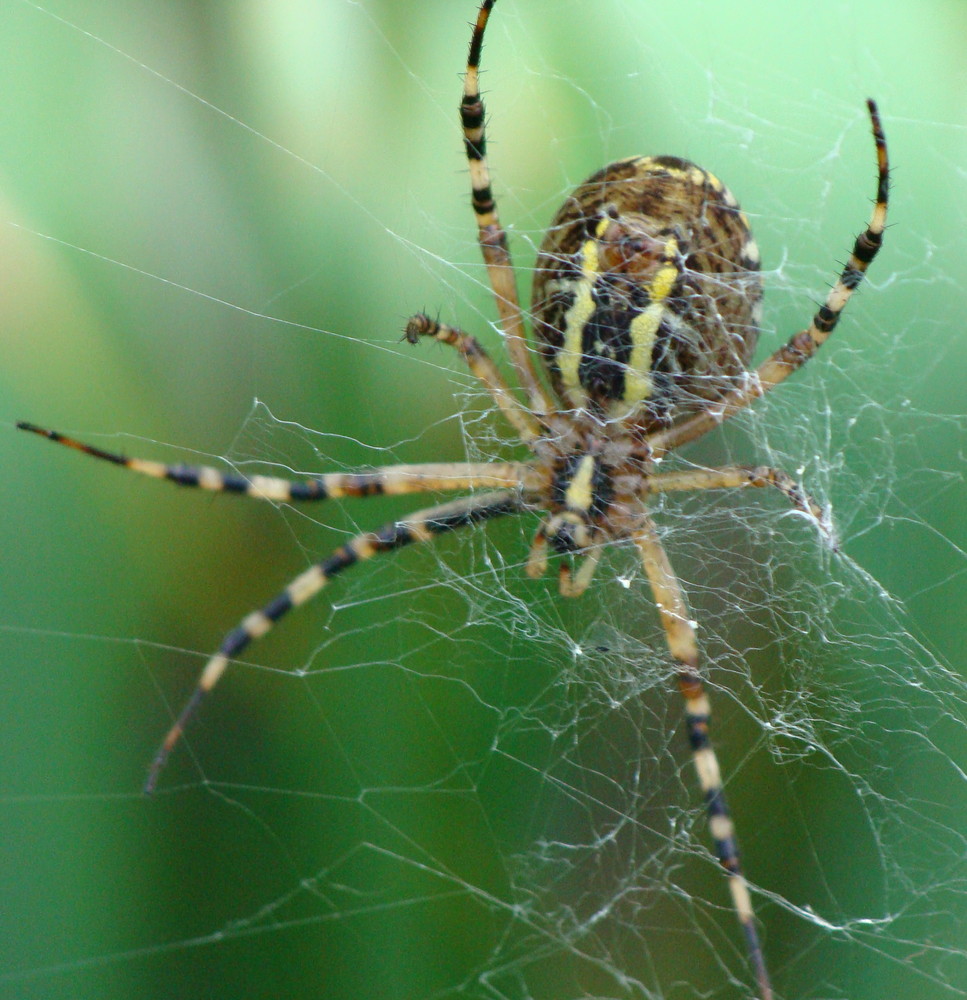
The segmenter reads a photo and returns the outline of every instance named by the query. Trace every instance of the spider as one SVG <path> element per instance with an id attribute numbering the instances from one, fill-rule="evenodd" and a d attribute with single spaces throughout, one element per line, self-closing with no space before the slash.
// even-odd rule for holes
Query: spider
<path id="1" fill-rule="evenodd" d="M 187 486 L 283 502 L 450 491 L 468 494 L 360 534 L 297 576 L 282 592 L 227 633 L 151 762 L 144 790 L 150 793 L 190 718 L 236 656 L 292 609 L 318 594 L 339 572 L 372 556 L 492 519 L 531 511 L 540 517 L 525 568 L 534 577 L 545 573 L 550 550 L 558 560 L 561 595 L 575 598 L 587 589 L 604 546 L 623 540 L 634 545 L 655 600 L 684 702 L 687 731 L 716 855 L 725 870 L 761 1000 L 773 996 L 717 760 L 709 738 L 710 704 L 702 683 L 695 626 L 649 510 L 651 497 L 668 492 L 771 486 L 822 527 L 824 513 L 790 476 L 775 467 L 738 465 L 659 472 L 659 464 L 672 450 L 701 437 L 786 379 L 812 357 L 828 337 L 882 243 L 888 200 L 888 152 L 876 104 L 867 100 L 877 158 L 877 189 L 870 223 L 855 242 L 850 258 L 811 322 L 752 371 L 748 367 L 758 339 L 762 292 L 757 245 L 734 196 L 714 175 L 687 161 L 669 156 L 628 158 L 600 169 L 568 195 L 546 232 L 536 264 L 531 311 L 534 342 L 528 337 L 507 242 L 490 185 L 479 71 L 484 34 L 495 0 L 482 0 L 472 34 L 460 111 L 478 235 L 507 350 L 523 402 L 473 336 L 419 313 L 408 321 L 404 337 L 411 345 L 426 337 L 454 347 L 532 455 L 522 462 L 397 465 L 297 481 L 226 474 L 209 467 L 172 465 L 121 456 L 23 421 L 17 427 L 142 474 Z M 537 375 L 536 354 L 547 378 Z"/>

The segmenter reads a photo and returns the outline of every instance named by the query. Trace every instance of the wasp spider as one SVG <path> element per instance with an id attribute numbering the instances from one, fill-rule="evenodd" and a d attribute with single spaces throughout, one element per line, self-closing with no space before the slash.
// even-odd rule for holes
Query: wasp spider
<path id="1" fill-rule="evenodd" d="M 660 472 L 657 464 L 672 450 L 703 436 L 795 372 L 823 345 L 881 245 L 887 210 L 889 161 L 876 105 L 867 101 L 877 156 L 877 190 L 872 217 L 838 279 L 809 325 L 752 371 L 747 369 L 758 339 L 762 290 L 757 245 L 732 193 L 711 173 L 676 157 L 636 157 L 612 163 L 595 173 L 568 196 L 547 230 L 536 264 L 531 315 L 536 344 L 529 342 L 507 242 L 491 191 L 478 74 L 484 32 L 495 0 L 484 0 L 473 29 L 460 112 L 479 238 L 505 341 L 523 401 L 472 335 L 420 314 L 405 326 L 410 344 L 427 337 L 453 346 L 532 455 L 522 462 L 398 465 L 295 482 L 260 476 L 246 478 L 203 467 L 173 466 L 113 454 L 27 423 L 17 425 L 62 444 L 141 473 L 187 486 L 285 502 L 446 491 L 480 491 L 418 512 L 356 537 L 296 577 L 275 599 L 240 621 L 205 665 L 193 695 L 170 728 L 150 768 L 145 790 L 150 791 L 190 717 L 236 656 L 289 611 L 316 595 L 334 576 L 361 560 L 495 517 L 532 512 L 540 517 L 526 566 L 531 576 L 545 572 L 549 548 L 559 560 L 560 591 L 569 598 L 586 591 L 604 545 L 625 540 L 635 547 L 651 587 L 683 696 L 687 729 L 716 854 L 726 872 L 761 1000 L 772 994 L 717 761 L 709 739 L 710 706 L 701 679 L 695 629 L 681 590 L 649 513 L 650 498 L 658 493 L 772 486 L 821 526 L 823 513 L 791 477 L 776 468 L 740 465 Z M 542 363 L 547 382 L 534 369 L 535 352 Z"/>

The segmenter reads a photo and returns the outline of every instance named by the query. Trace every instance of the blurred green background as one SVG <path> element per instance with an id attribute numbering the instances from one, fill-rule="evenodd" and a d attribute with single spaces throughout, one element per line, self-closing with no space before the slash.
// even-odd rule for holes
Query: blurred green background
<path id="1" fill-rule="evenodd" d="M 0 801 L 0 997 L 742 997 L 749 981 L 722 880 L 704 855 L 705 834 L 652 608 L 639 578 L 621 587 L 631 555 L 615 556 L 580 606 L 562 607 L 551 581 L 522 580 L 530 522 L 364 567 L 290 620 L 228 675 L 150 801 L 138 794 L 146 763 L 207 654 L 231 625 L 358 526 L 371 527 L 415 505 L 381 500 L 300 512 L 183 491 L 123 474 L 14 431 L 25 418 L 143 457 L 301 471 L 464 456 L 468 432 L 490 456 L 497 424 L 452 356 L 399 343 L 405 317 L 421 308 L 467 327 L 500 352 L 472 227 L 456 112 L 473 0 L 0 3 L 0 201 L 4 488 Z M 888 245 L 827 351 L 741 428 L 695 451 L 709 463 L 759 457 L 796 471 L 835 512 L 843 553 L 824 553 L 801 524 L 759 497 L 672 504 L 663 523 L 713 660 L 725 664 L 717 731 L 751 876 L 772 897 L 758 902 L 779 997 L 967 996 L 964 585 L 965 280 L 967 276 L 967 3 L 864 0 L 787 5 L 609 0 L 499 0 L 484 56 L 496 191 L 522 270 L 563 193 L 606 161 L 634 153 L 684 154 L 725 178 L 752 217 L 767 270 L 766 351 L 803 324 L 866 218 L 875 180 L 863 98 L 880 100 L 895 170 Z M 646 670 L 629 680 L 613 663 L 640 655 Z"/>

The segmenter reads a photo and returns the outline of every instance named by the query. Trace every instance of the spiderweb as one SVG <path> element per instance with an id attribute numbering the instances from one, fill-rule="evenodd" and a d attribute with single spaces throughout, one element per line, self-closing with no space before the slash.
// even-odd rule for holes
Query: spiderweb
<path id="1" fill-rule="evenodd" d="M 5 920 L 0 942 L 0 995 L 14 997 L 192 996 L 733 998 L 751 994 L 739 932 L 707 836 L 661 630 L 632 551 L 610 552 L 585 598 L 562 601 L 553 578 L 531 582 L 522 569 L 534 520 L 501 522 L 356 568 L 257 647 L 227 675 L 149 801 L 138 794 L 146 762 L 205 658 L 236 620 L 356 530 L 373 528 L 419 504 L 379 498 L 296 510 L 169 489 L 14 435 L 13 420 L 27 417 L 131 454 L 287 475 L 394 462 L 520 456 L 477 385 L 445 349 L 398 342 L 405 317 L 423 308 L 470 330 L 501 357 L 472 223 L 455 111 L 473 1 L 163 5 L 11 0 L 0 8 L 4 36 L 2 141 L 3 378 L 8 419 L 0 811 Z M 964 172 L 964 20 L 960 6 L 817 2 L 799 10 L 602 0 L 499 0 L 483 58 L 496 191 L 525 287 L 540 233 L 567 190 L 607 161 L 635 153 L 677 153 L 715 171 L 739 196 L 762 248 L 767 292 L 763 353 L 804 324 L 867 216 L 875 168 L 862 99 L 879 99 L 895 169 L 887 245 L 830 344 L 772 398 L 684 453 L 683 463 L 765 462 L 790 471 L 833 513 L 838 550 L 774 496 L 664 497 L 655 516 L 698 625 L 713 699 L 714 731 L 778 997 L 791 999 L 967 996 L 967 820 L 964 653 Z"/>

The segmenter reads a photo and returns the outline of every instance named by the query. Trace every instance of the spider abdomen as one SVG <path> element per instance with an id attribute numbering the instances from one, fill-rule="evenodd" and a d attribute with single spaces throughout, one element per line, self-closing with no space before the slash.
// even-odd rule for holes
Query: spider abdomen
<path id="1" fill-rule="evenodd" d="M 568 197 L 548 228 L 537 263 L 532 301 L 535 327 L 555 391 L 573 408 L 589 408 L 609 417 L 629 417 L 646 432 L 670 423 L 724 395 L 746 371 L 758 338 L 761 297 L 758 251 L 747 221 L 732 194 L 716 177 L 687 161 L 671 157 L 638 157 L 611 164 L 590 177 Z"/>

